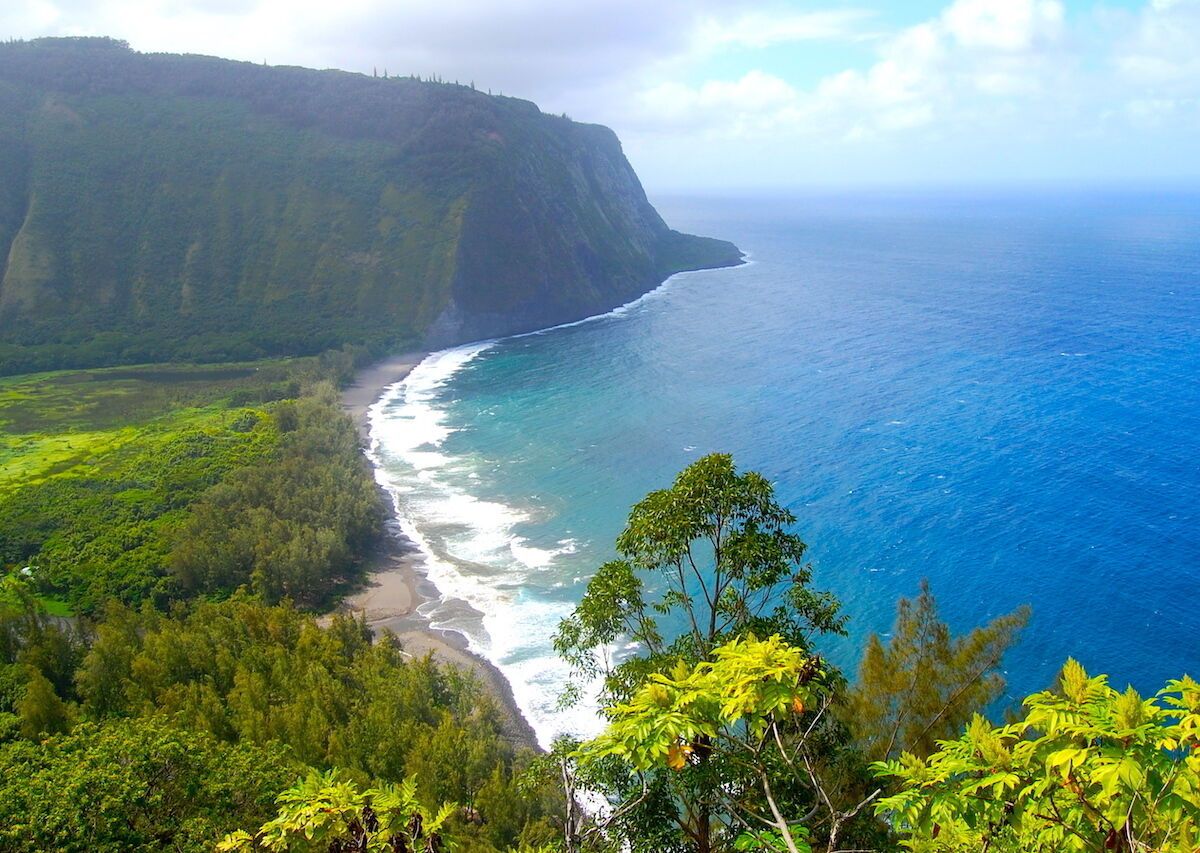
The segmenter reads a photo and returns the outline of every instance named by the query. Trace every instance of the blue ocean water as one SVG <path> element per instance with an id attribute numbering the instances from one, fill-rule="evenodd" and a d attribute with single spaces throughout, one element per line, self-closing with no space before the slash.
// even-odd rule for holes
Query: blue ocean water
<path id="1" fill-rule="evenodd" d="M 751 256 L 747 267 L 685 274 L 625 310 L 571 327 L 435 354 L 376 406 L 373 423 L 378 469 L 394 490 L 405 528 L 429 554 L 428 571 L 447 600 L 425 605 L 436 623 L 461 630 L 505 671 L 540 737 L 593 727 L 588 708 L 563 713 L 553 706 L 565 672 L 549 648 L 550 634 L 611 548 L 631 504 L 703 453 L 723 451 L 771 478 L 810 547 L 817 585 L 838 593 L 850 618 L 850 637 L 825 644 L 835 661 L 852 669 L 869 631 L 888 632 L 899 596 L 913 595 L 927 577 L 951 626 L 961 631 L 1026 602 L 1034 616 L 1021 644 L 1006 658 L 1010 692 L 1016 698 L 1048 685 L 1067 655 L 1148 692 L 1184 672 L 1200 670 L 1200 195 L 1124 191 L 1046 192 L 855 194 L 787 198 L 657 200 L 666 220 L 679 229 L 731 239 Z"/>

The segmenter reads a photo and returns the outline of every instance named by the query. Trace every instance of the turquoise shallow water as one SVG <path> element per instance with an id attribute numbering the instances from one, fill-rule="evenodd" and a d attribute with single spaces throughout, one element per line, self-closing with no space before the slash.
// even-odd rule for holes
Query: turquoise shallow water
<path id="1" fill-rule="evenodd" d="M 1148 691 L 1184 671 L 1200 675 L 1200 532 L 1200 195 L 1030 192 L 1022 194 L 864 194 L 798 198 L 658 201 L 674 227 L 735 240 L 752 258 L 747 267 L 682 275 L 628 309 L 572 327 L 436 354 L 376 406 L 373 430 L 380 473 L 395 490 L 405 528 L 430 553 L 429 574 L 448 600 L 426 606 L 437 623 L 457 628 L 504 669 L 540 736 L 592 727 L 591 710 L 558 711 L 553 702 L 564 673 L 549 649 L 549 633 L 578 597 L 591 570 L 606 559 L 630 505 L 702 453 L 721 450 L 772 478 L 810 547 L 818 584 L 839 593 L 851 618 L 851 637 L 827 644 L 837 662 L 852 667 L 867 631 L 889 629 L 897 596 L 913 594 L 927 576 L 951 625 L 962 630 L 1027 601 L 1035 608 L 1031 627 L 1007 663 L 1015 696 L 1044 687 L 1068 654 Z"/>

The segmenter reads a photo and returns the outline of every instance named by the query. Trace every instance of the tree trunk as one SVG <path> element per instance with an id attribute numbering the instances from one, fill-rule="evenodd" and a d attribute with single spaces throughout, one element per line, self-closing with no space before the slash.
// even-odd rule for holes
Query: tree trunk
<path id="1" fill-rule="evenodd" d="M 711 833 L 711 827 L 712 823 L 710 811 L 706 805 L 702 805 L 699 810 L 697 816 L 697 831 L 696 835 L 697 847 L 697 853 L 711 853 L 712 848 Z"/>

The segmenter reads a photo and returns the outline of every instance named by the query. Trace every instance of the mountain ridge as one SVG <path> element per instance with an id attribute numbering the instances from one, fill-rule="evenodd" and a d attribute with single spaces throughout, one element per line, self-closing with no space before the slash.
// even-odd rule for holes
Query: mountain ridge
<path id="1" fill-rule="evenodd" d="M 533 330 L 607 311 L 642 294 L 676 271 L 740 263 L 741 253 L 730 243 L 673 232 L 654 210 L 612 130 L 545 114 L 529 101 L 485 94 L 467 86 L 246 63 L 207 57 L 138 53 L 111 39 L 56 39 L 0 44 L 0 372 L 160 360 L 214 360 L 309 353 L 340 346 L 438 346 Z"/>

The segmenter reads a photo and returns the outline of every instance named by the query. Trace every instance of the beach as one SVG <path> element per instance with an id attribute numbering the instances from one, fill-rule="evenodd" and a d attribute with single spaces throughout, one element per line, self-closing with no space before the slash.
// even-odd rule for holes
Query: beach
<path id="1" fill-rule="evenodd" d="M 421 603 L 435 598 L 439 593 L 421 571 L 423 555 L 401 532 L 391 494 L 381 485 L 378 493 L 387 519 L 384 534 L 371 558 L 362 588 L 344 599 L 340 609 L 362 615 L 376 634 L 389 630 L 398 638 L 404 650 L 415 657 L 431 654 L 439 662 L 470 671 L 492 693 L 504 715 L 509 737 L 516 744 L 538 749 L 536 736 L 514 699 L 511 686 L 500 670 L 490 662 L 468 650 L 466 639 L 456 632 L 434 629 L 417 610 Z M 364 448 L 370 445 L 369 410 L 388 388 L 404 379 L 427 355 L 423 352 L 410 352 L 390 357 L 358 371 L 352 384 L 343 389 L 341 397 L 343 407 L 355 424 Z"/>

